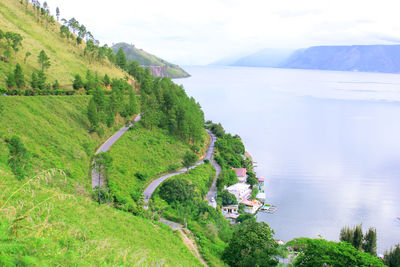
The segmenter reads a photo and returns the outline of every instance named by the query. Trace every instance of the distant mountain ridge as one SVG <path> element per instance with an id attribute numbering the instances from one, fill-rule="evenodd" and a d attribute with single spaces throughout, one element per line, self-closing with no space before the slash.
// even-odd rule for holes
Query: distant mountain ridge
<path id="1" fill-rule="evenodd" d="M 117 53 L 120 48 L 122 47 L 125 53 L 128 60 L 135 60 L 141 65 L 149 68 L 153 75 L 158 76 L 167 76 L 173 78 L 180 78 L 189 77 L 190 75 L 179 66 L 168 62 L 141 49 L 136 48 L 135 45 L 122 42 L 112 45 L 113 53 Z"/>
<path id="2" fill-rule="evenodd" d="M 400 73 L 400 45 L 353 45 L 349 46 L 315 46 L 304 49 L 299 49 L 289 54 L 279 53 L 280 50 L 268 49 L 263 50 L 256 53 L 237 60 L 232 66 L 268 67 L 303 69 L 334 70 L 341 71 L 381 72 L 386 73 Z"/>
<path id="3" fill-rule="evenodd" d="M 271 49 L 267 48 L 239 59 L 228 65 L 235 66 L 241 66 L 262 67 L 278 67 L 289 58 L 293 51 L 294 50 L 280 49 Z"/>
<path id="4" fill-rule="evenodd" d="M 384 72 L 387 73 L 400 73 L 400 45 L 353 45 L 351 46 L 316 46 L 295 51 L 280 67 L 288 68 L 305 69 L 335 70 L 344 71 Z"/>

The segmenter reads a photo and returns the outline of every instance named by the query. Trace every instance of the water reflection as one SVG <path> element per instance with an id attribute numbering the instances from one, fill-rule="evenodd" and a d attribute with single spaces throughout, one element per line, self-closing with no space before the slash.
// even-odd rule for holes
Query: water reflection
<path id="1" fill-rule="evenodd" d="M 192 67 L 187 69 L 193 77 L 176 81 L 184 84 L 186 90 L 200 102 L 208 119 L 221 122 L 228 131 L 242 136 L 249 151 L 258 163 L 257 173 L 266 178 L 267 201 L 279 206 L 278 212 L 272 215 L 260 214 L 258 219 L 268 222 L 275 230 L 278 238 L 286 240 L 301 236 L 316 237 L 320 235 L 328 239 L 337 240 L 341 226 L 363 223 L 364 228 L 376 226 L 378 235 L 378 250 L 382 251 L 400 241 L 400 221 L 395 220 L 400 214 L 400 122 L 400 88 L 400 75 L 360 73 L 244 68 Z"/>

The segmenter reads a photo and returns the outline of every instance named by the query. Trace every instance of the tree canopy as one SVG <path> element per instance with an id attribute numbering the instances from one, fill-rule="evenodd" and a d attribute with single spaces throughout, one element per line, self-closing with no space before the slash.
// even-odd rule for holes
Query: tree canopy
<path id="1" fill-rule="evenodd" d="M 287 246 L 294 248 L 301 253 L 295 258 L 294 266 L 310 266 L 316 267 L 321 266 L 335 266 L 339 267 L 358 266 L 375 266 L 373 267 L 385 266 L 380 259 L 369 254 L 358 250 L 349 243 L 347 242 L 335 242 L 322 239 L 299 238 L 288 242 Z"/>
<path id="2" fill-rule="evenodd" d="M 278 246 L 273 238 L 274 232 L 269 225 L 263 222 L 258 223 L 253 220 L 247 220 L 239 225 L 233 234 L 233 236 L 228 245 L 223 253 L 222 258 L 228 265 L 240 267 L 247 266 L 251 267 L 254 266 L 276 266 L 278 263 Z"/>

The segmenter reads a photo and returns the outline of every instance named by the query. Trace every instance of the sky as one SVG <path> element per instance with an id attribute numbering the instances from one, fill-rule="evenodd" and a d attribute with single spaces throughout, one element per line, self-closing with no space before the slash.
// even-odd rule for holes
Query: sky
<path id="1" fill-rule="evenodd" d="M 46 0 L 53 15 L 58 5 L 61 12 L 61 18 L 75 18 L 87 27 L 102 44 L 111 44 L 123 41 L 145 50 L 173 63 L 184 65 L 205 65 L 224 58 L 244 56 L 265 48 L 297 49 L 317 45 L 387 44 L 400 44 L 400 25 L 399 21 L 400 5 L 399 0 L 339 0 L 332 1 L 322 0 L 246 0 L 204 0 L 200 1 L 182 0 Z"/>

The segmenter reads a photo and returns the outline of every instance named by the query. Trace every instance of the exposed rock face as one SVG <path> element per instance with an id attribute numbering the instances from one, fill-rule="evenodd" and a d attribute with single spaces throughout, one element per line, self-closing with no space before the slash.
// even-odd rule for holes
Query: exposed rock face
<path id="1" fill-rule="evenodd" d="M 141 65 L 141 67 L 147 67 L 149 68 L 152 75 L 159 77 L 165 77 L 169 76 L 168 73 L 168 66 L 161 66 L 145 65 Z"/>

